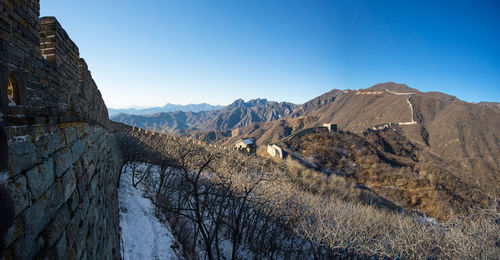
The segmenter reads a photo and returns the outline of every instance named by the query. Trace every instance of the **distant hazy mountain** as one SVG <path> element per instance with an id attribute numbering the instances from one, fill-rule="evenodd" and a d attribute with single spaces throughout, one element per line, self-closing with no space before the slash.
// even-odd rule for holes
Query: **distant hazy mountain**
<path id="1" fill-rule="evenodd" d="M 138 108 L 132 108 L 118 109 L 108 108 L 108 112 L 110 117 L 120 114 L 146 115 L 158 113 L 163 112 L 174 112 L 176 111 L 193 112 L 216 110 L 220 109 L 224 106 L 216 105 L 211 105 L 206 103 L 182 105 L 174 104 L 167 103 L 167 104 L 161 107 L 156 107 L 140 109 Z"/>
<path id="2" fill-rule="evenodd" d="M 241 98 L 219 110 L 213 110 L 194 112 L 186 111 L 164 112 L 147 115 L 142 115 L 120 114 L 111 116 L 111 120 L 143 128 L 154 128 L 172 133 L 184 133 L 189 131 L 198 130 L 210 131 L 217 130 L 230 130 L 257 122 L 266 122 L 276 120 L 291 114 L 293 110 L 297 107 L 294 103 L 268 101 L 265 99 L 256 99 L 245 102 Z"/>

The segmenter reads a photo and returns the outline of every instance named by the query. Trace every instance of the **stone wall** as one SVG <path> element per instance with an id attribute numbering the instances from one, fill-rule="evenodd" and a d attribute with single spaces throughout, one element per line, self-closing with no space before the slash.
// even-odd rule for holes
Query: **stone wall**
<path id="1" fill-rule="evenodd" d="M 0 0 L 0 124 L 5 125 L 8 141 L 8 171 L 0 173 L 0 184 L 8 187 L 15 203 L 15 220 L 7 236 L 6 259 L 22 259 L 52 257 L 60 259 L 116 259 L 120 258 L 119 245 L 119 220 L 117 198 L 117 188 L 122 160 L 118 145 L 108 118 L 106 106 L 84 60 L 79 57 L 79 50 L 56 19 L 52 17 L 39 18 L 39 0 Z M 8 96 L 8 84 L 15 87 L 18 97 L 13 103 Z"/>
<path id="2" fill-rule="evenodd" d="M 9 187 L 15 203 L 15 221 L 7 236 L 7 259 L 12 258 L 54 257 L 58 259 L 101 258 L 119 258 L 119 247 L 117 190 L 118 176 L 122 163 L 115 138 L 104 128 L 79 122 L 54 125 L 34 126 L 30 127 L 31 135 L 12 138 L 9 145 Z M 7 131 L 13 131 L 8 126 Z"/>
<path id="3" fill-rule="evenodd" d="M 280 159 L 282 159 L 284 158 L 284 154 L 281 148 L 274 144 L 268 144 L 267 149 L 268 154 L 272 156 L 272 157 L 276 157 Z"/>

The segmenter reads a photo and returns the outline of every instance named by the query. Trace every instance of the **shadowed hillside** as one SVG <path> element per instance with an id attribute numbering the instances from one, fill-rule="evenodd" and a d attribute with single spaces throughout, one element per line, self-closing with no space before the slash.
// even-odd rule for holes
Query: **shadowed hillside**
<path id="1" fill-rule="evenodd" d="M 459 177 L 463 170 L 456 168 L 452 165 L 443 166 L 444 162 L 427 152 L 418 145 L 414 144 L 396 131 L 391 129 L 378 132 L 374 131 L 362 136 L 348 132 L 336 133 L 322 131 L 286 140 L 280 144 L 289 155 L 293 159 L 308 167 L 324 173 L 324 174 L 342 176 L 354 183 L 362 184 L 381 196 L 408 210 L 417 209 L 426 214 L 439 219 L 446 219 L 454 214 L 464 214 L 472 208 L 479 206 L 488 206 L 491 202 L 486 194 L 473 183 L 469 183 Z"/>

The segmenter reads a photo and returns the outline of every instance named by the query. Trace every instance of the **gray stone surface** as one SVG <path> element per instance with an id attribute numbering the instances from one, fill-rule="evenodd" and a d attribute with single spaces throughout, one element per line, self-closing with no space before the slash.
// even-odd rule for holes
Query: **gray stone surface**
<path id="1" fill-rule="evenodd" d="M 63 259 L 66 254 L 65 254 L 68 247 L 65 233 L 63 233 L 61 237 L 56 242 L 53 248 L 55 248 L 49 254 L 49 259 Z"/>
<path id="2" fill-rule="evenodd" d="M 0 1 L 0 88 L 0 114 L 9 139 L 9 169 L 6 183 L 15 202 L 15 218 L 13 227 L 7 232 L 6 259 L 119 259 L 119 219 L 116 189 L 121 163 L 120 152 L 110 128 L 106 106 L 84 60 L 80 58 L 78 48 L 54 17 L 39 18 L 40 4 L 38 0 L 13 1 Z M 8 76 L 12 73 L 16 79 L 20 96 L 17 106 L 9 106 L 5 88 Z"/>
<path id="3" fill-rule="evenodd" d="M 61 147 L 60 137 L 54 134 L 50 134 L 48 135 L 39 137 L 36 141 L 36 153 L 39 159 L 40 158 L 46 158 L 57 150 Z"/>
<path id="4" fill-rule="evenodd" d="M 26 176 L 31 193 L 33 195 L 32 199 L 39 199 L 48 189 L 52 184 L 54 182 L 54 178 L 53 161 L 48 158 L 39 165 L 27 171 Z"/>
<path id="5" fill-rule="evenodd" d="M 82 154 L 84 150 L 84 143 L 81 141 L 83 140 L 76 140 L 72 146 L 71 148 L 72 158 L 72 162 L 76 162 Z"/>
<path id="6" fill-rule="evenodd" d="M 11 195 L 13 199 L 15 207 L 15 214 L 17 215 L 29 206 L 31 205 L 31 196 L 27 188 L 26 179 L 24 176 L 21 176 L 16 179 L 11 182 L 10 182 L 8 186 L 11 192 Z"/>
<path id="7" fill-rule="evenodd" d="M 49 207 L 50 202 L 45 198 L 43 198 L 34 203 L 31 207 L 24 211 L 22 215 L 24 219 L 26 234 L 34 236 L 38 235 L 44 228 L 49 221 L 50 215 L 47 210 Z"/>
<path id="8" fill-rule="evenodd" d="M 76 188 L 77 183 L 76 176 L 72 168 L 69 168 L 66 172 L 62 177 L 62 180 L 64 192 L 64 201 L 67 201 L 71 196 L 72 195 Z"/>
<path id="9" fill-rule="evenodd" d="M 45 138 L 43 142 L 35 139 L 18 145 L 17 147 L 34 147 L 33 151 L 42 151 L 43 155 L 35 154 L 41 159 L 30 167 L 20 164 L 19 168 L 27 168 L 19 173 L 15 179 L 11 177 L 9 183 L 11 192 L 16 203 L 16 218 L 14 227 L 10 229 L 7 239 L 9 254 L 27 258 L 35 257 L 39 258 L 50 257 L 76 259 L 85 256 L 96 258 L 107 254 L 110 259 L 113 251 L 116 257 L 119 251 L 118 212 L 116 187 L 122 162 L 117 143 L 112 135 L 102 128 L 88 125 L 84 125 L 81 137 L 68 146 L 65 134 L 79 132 L 64 131 L 64 127 L 52 134 L 61 138 Z M 27 164 L 32 164 L 34 160 L 28 160 Z M 49 142 L 58 142 L 57 146 Z M 26 153 L 16 151 L 20 154 L 30 154 Z M 45 152 L 52 149 L 53 153 Z M 39 147 L 53 147 L 47 149 Z"/>
<path id="10" fill-rule="evenodd" d="M 10 160 L 9 165 L 11 173 L 14 176 L 18 174 L 22 171 L 30 168 L 34 166 L 36 162 L 36 157 L 35 147 L 32 142 L 27 141 L 25 142 L 20 142 L 9 145 L 9 156 Z"/>
<path id="11" fill-rule="evenodd" d="M 60 177 L 72 164 L 73 163 L 72 158 L 71 149 L 65 148 L 56 153 L 54 157 L 55 173 L 57 177 Z"/>
<path id="12" fill-rule="evenodd" d="M 44 247 L 45 242 L 42 236 L 38 236 L 34 237 L 30 235 L 26 235 L 15 243 L 12 248 L 7 248 L 6 252 L 8 256 L 9 255 L 16 255 L 16 259 L 30 259 L 34 258 L 38 251 Z"/>
<path id="13" fill-rule="evenodd" d="M 68 224 L 70 217 L 69 211 L 67 207 L 63 205 L 56 213 L 55 216 L 47 226 L 45 234 L 46 240 L 49 246 L 52 246 L 63 234 L 66 229 L 66 227 Z"/>

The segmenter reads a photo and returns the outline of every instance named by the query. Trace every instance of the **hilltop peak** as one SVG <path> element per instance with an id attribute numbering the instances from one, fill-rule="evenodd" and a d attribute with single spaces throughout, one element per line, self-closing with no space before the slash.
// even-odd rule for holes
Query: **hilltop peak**
<path id="1" fill-rule="evenodd" d="M 400 84 L 393 82 L 387 82 L 385 83 L 380 83 L 370 87 L 364 90 L 372 90 L 370 91 L 377 90 L 385 90 L 401 92 L 420 92 L 416 89 L 411 88 L 404 84 Z"/>
<path id="2" fill-rule="evenodd" d="M 246 102 L 242 99 L 240 98 L 236 100 L 231 104 L 227 107 L 242 107 L 240 106 L 247 107 L 259 105 L 263 105 L 267 103 L 268 102 L 267 99 L 263 98 L 265 99 L 258 98 L 256 99 L 252 99 Z"/>

